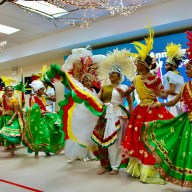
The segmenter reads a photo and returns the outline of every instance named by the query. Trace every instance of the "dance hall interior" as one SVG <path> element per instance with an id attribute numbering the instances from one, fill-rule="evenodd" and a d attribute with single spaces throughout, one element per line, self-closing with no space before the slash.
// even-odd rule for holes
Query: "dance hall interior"
<path id="1" fill-rule="evenodd" d="M 39 0 L 0 0 L 0 192 L 149 192 L 192 192 L 192 186 L 192 84 L 190 80 L 192 76 L 192 0 Z"/>

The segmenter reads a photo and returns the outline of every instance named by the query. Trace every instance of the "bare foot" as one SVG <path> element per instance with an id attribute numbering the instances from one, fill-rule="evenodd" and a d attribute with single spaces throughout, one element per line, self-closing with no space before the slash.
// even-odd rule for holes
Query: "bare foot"
<path id="1" fill-rule="evenodd" d="M 105 173 L 106 171 L 107 173 L 107 169 L 103 168 L 102 168 L 96 173 L 99 175 L 101 175 Z"/>
<path id="2" fill-rule="evenodd" d="M 34 156 L 35 159 L 39 159 L 39 156 L 37 155 Z"/>
<path id="3" fill-rule="evenodd" d="M 1 151 L 3 152 L 10 152 L 10 149 L 5 149 L 3 150 Z"/>
<path id="4" fill-rule="evenodd" d="M 4 147 L 3 153 L 4 152 L 11 152 L 9 151 L 13 148 L 9 147 Z"/>
<path id="5" fill-rule="evenodd" d="M 109 175 L 116 175 L 120 172 L 117 170 L 113 170 L 109 172 Z"/>
<path id="6" fill-rule="evenodd" d="M 74 161 L 75 160 L 67 159 L 67 163 L 70 163 Z"/>
<path id="7" fill-rule="evenodd" d="M 10 153 L 7 157 L 6 155 L 5 158 L 10 158 L 14 157 L 14 153 Z"/>
<path id="8" fill-rule="evenodd" d="M 51 157 L 51 154 L 50 153 L 46 153 L 47 158 L 48 157 Z"/>

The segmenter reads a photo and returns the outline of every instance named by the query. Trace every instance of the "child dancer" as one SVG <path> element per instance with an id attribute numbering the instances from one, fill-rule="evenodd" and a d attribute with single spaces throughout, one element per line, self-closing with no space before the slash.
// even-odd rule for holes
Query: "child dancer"
<path id="1" fill-rule="evenodd" d="M 46 100 L 44 96 L 43 97 L 45 88 L 43 83 L 39 80 L 34 80 L 30 85 L 33 89 L 35 93 L 35 95 L 31 96 L 29 102 L 31 108 L 27 110 L 26 115 L 26 124 L 23 136 L 24 143 L 28 146 L 29 150 L 29 152 L 35 152 L 35 158 L 39 158 L 38 153 L 40 151 L 44 151 L 48 157 L 49 155 L 50 157 L 50 153 L 54 153 L 56 154 L 60 153 L 63 149 L 64 145 L 64 135 L 63 131 L 61 127 L 61 120 L 57 114 L 55 113 L 47 112 L 46 109 Z"/>
<path id="2" fill-rule="evenodd" d="M 17 98 L 13 96 L 14 94 L 14 90 L 13 86 L 6 86 L 4 89 L 5 92 L 2 97 L 2 109 L 3 111 L 1 119 L 1 125 L 2 127 L 0 131 L 0 137 L 3 138 L 3 143 L 6 148 L 10 149 L 10 154 L 6 157 L 9 158 L 10 158 L 14 156 L 14 154 L 15 146 L 21 142 L 21 131 L 23 127 L 21 126 L 23 126 L 20 114 L 19 113 L 19 103 Z"/>

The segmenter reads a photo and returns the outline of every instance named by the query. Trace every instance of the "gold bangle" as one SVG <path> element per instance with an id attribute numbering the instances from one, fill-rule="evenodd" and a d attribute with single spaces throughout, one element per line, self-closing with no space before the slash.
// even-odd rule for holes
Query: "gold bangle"
<path id="1" fill-rule="evenodd" d="M 161 104 L 158 100 L 156 103 L 158 107 L 161 107 Z"/>

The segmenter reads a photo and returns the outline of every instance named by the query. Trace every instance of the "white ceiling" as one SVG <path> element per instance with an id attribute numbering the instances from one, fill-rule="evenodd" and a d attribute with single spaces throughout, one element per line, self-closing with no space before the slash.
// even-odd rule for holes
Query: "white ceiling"
<path id="1" fill-rule="evenodd" d="M 41 38 L 50 35 L 64 29 L 62 29 L 58 24 L 58 27 L 55 27 L 52 21 L 50 21 L 43 17 L 39 15 L 25 11 L 14 4 L 12 3 L 5 3 L 4 5 L 0 6 L 0 23 L 6 25 L 14 27 L 20 29 L 21 31 L 17 33 L 10 35 L 0 34 L 0 40 L 7 40 L 8 42 L 7 46 L 5 47 L 8 48 L 13 47 L 29 41 Z"/>
<path id="2" fill-rule="evenodd" d="M 128 32 L 140 31 L 146 26 L 149 20 L 154 26 L 166 26 L 160 30 L 165 30 L 169 28 L 169 26 L 173 28 L 178 28 L 187 27 L 181 25 L 189 25 L 192 14 L 188 12 L 183 13 L 182 9 L 178 14 L 173 12 L 177 6 L 176 11 L 183 8 L 178 6 L 188 3 L 185 7 L 192 8 L 192 0 L 181 0 L 145 0 L 145 4 L 137 11 L 128 17 L 122 16 L 117 16 L 113 17 L 105 16 L 101 17 L 92 24 L 90 28 L 86 29 L 81 29 L 77 27 L 68 27 L 63 24 L 53 20 L 49 20 L 39 15 L 27 12 L 12 3 L 7 3 L 7 2 L 0 6 L 0 24 L 11 26 L 22 30 L 12 35 L 7 35 L 0 33 L 0 41 L 6 40 L 7 44 L 2 52 L 0 52 L 0 70 L 1 70 L 11 65 L 13 66 L 14 61 L 19 59 L 21 64 L 26 64 L 29 56 L 33 57 L 36 62 L 37 57 L 42 60 L 41 56 L 47 59 L 50 57 L 63 55 L 73 47 L 81 45 L 85 46 L 86 43 L 92 43 L 92 46 L 121 40 L 127 37 Z M 132 37 L 142 34 L 132 33 Z M 75 17 L 75 11 L 72 16 Z M 174 25 L 165 25 L 171 23 Z M 141 31 L 144 35 L 146 32 Z M 141 20 L 143 23 L 141 26 Z M 141 0 L 136 1 L 141 2 Z M 174 24 L 176 22 L 179 24 Z"/>
<path id="3" fill-rule="evenodd" d="M 68 27 L 63 23 L 61 23 L 55 20 L 49 20 L 46 18 L 40 15 L 33 13 L 31 13 L 22 9 L 15 4 L 11 3 L 6 3 L 0 6 L 0 24 L 6 25 L 20 29 L 21 31 L 17 33 L 11 35 L 7 35 L 0 33 L 0 41 L 7 40 L 8 42 L 6 48 L 9 48 L 17 46 L 21 44 L 26 43 L 32 40 L 36 40 L 59 32 L 65 30 L 67 30 Z M 163 3 L 171 0 L 135 0 L 133 1 L 137 3 L 144 2 L 143 7 L 150 6 L 157 4 Z M 70 17 L 75 18 L 79 12 L 73 12 L 72 14 L 64 16 L 65 17 Z M 104 17 L 105 11 L 101 11 L 97 14 Z M 104 14 L 101 13 L 103 12 Z"/>

